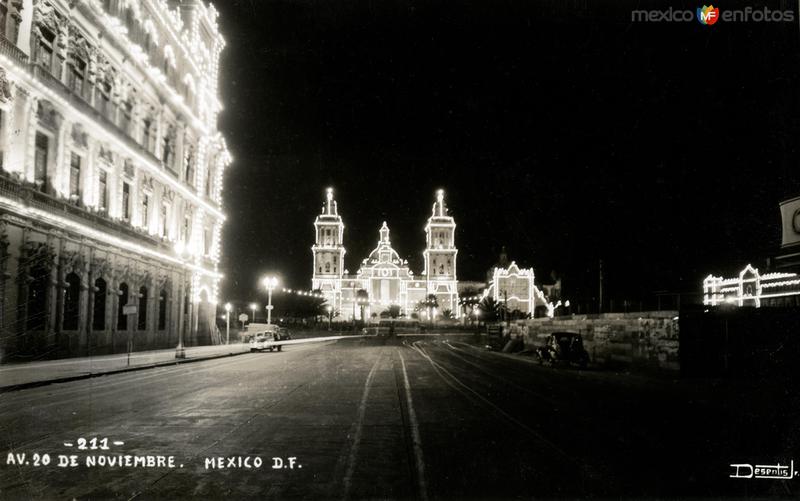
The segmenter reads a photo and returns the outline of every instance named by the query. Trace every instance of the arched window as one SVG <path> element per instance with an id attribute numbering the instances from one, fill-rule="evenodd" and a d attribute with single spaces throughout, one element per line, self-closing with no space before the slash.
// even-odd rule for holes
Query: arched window
<path id="1" fill-rule="evenodd" d="M 106 79 L 98 82 L 98 89 L 99 91 L 96 103 L 101 113 L 107 118 L 112 121 L 114 121 L 114 110 L 111 99 L 113 86 L 109 76 L 106 76 Z"/>
<path id="2" fill-rule="evenodd" d="M 28 309 L 26 323 L 27 330 L 44 330 L 46 324 L 47 310 L 47 292 L 50 272 L 48 268 L 41 264 L 32 266 L 29 272 L 29 285 L 27 303 Z"/>
<path id="3" fill-rule="evenodd" d="M 163 163 L 167 166 L 172 166 L 173 161 L 174 157 L 174 150 L 173 139 L 172 135 L 168 133 L 168 134 L 164 136 L 163 141 L 162 157 L 161 158 Z"/>
<path id="4" fill-rule="evenodd" d="M 79 321 L 80 276 L 73 272 L 67 275 L 65 279 L 64 305 L 63 330 L 77 330 Z"/>
<path id="5" fill-rule="evenodd" d="M 105 330 L 106 297 L 107 293 L 107 282 L 102 278 L 95 279 L 94 288 L 94 298 L 92 326 L 92 330 Z"/>
<path id="6" fill-rule="evenodd" d="M 143 49 L 144 53 L 148 55 L 148 57 L 152 57 L 153 51 L 152 53 L 153 45 L 152 36 L 150 32 L 147 31 L 147 28 L 145 28 L 145 31 L 143 43 Z"/>
<path id="7" fill-rule="evenodd" d="M 74 55 L 69 65 L 68 80 L 68 86 L 72 92 L 82 97 L 85 95 L 84 86 L 87 65 L 85 61 L 78 56 Z"/>
<path id="8" fill-rule="evenodd" d="M 152 119 L 148 117 L 142 120 L 142 139 L 141 143 L 144 148 L 148 151 L 152 152 L 152 148 L 153 128 L 154 124 Z"/>
<path id="9" fill-rule="evenodd" d="M 161 289 L 159 296 L 159 302 L 158 325 L 158 330 L 163 330 L 166 328 L 167 304 L 167 294 L 166 290 Z"/>
<path id="10" fill-rule="evenodd" d="M 147 287 L 143 286 L 139 290 L 139 300 L 138 315 L 137 330 L 147 330 L 147 307 L 148 291 Z"/>
<path id="11" fill-rule="evenodd" d="M 329 273 L 331 268 L 331 264 L 330 262 L 326 262 L 325 265 L 325 272 L 328 273 Z"/>
<path id="12" fill-rule="evenodd" d="M 132 126 L 131 128 L 133 111 L 134 106 L 132 97 L 130 97 L 122 103 L 121 112 L 119 116 L 119 123 L 120 127 L 126 134 L 131 135 L 132 133 Z"/>
<path id="13" fill-rule="evenodd" d="M 43 26 L 39 27 L 40 36 L 37 51 L 36 62 L 45 68 L 50 72 L 52 72 L 53 62 L 53 55 L 54 51 L 53 47 L 55 43 L 55 34 L 49 29 Z"/>
<path id="14" fill-rule="evenodd" d="M 127 315 L 124 314 L 124 306 L 128 304 L 129 296 L 129 286 L 125 283 L 121 283 L 119 287 L 119 301 L 118 308 L 117 329 L 121 331 L 127 329 Z"/>

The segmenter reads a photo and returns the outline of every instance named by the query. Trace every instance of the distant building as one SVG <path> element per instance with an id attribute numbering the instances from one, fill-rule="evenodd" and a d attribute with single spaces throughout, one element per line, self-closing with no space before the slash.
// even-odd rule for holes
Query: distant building
<path id="1" fill-rule="evenodd" d="M 456 225 L 445 204 L 443 191 L 439 190 L 429 218 L 425 227 L 426 247 L 423 252 L 425 268 L 419 276 L 410 271 L 407 260 L 402 259 L 391 245 L 389 226 L 384 221 L 380 229 L 377 246 L 362 263 L 356 274 L 349 274 L 344 267 L 344 258 L 346 251 L 344 244 L 344 224 L 333 196 L 333 190 L 328 188 L 324 205 L 314 223 L 316 239 L 312 247 L 313 261 L 312 288 L 321 292 L 330 306 L 342 317 L 361 319 L 362 310 L 366 318 L 395 306 L 399 306 L 401 314 L 410 315 L 418 304 L 432 296 L 436 297 L 437 311 L 449 310 L 458 317 L 458 284 L 456 272 L 457 249 L 454 238 Z"/>
<path id="2" fill-rule="evenodd" d="M 800 228 L 800 196 L 781 202 L 780 206 L 782 221 L 782 241 L 780 250 L 767 260 L 768 270 L 763 273 L 748 263 L 735 277 L 727 278 L 710 275 L 703 280 L 703 303 L 708 306 L 717 306 L 724 305 L 761 307 L 771 306 L 796 307 L 800 305 Z"/>
<path id="3" fill-rule="evenodd" d="M 125 350 L 130 330 L 135 350 L 175 346 L 181 333 L 186 344 L 210 343 L 215 330 L 220 233 L 224 218 L 221 208 L 223 171 L 231 159 L 217 126 L 219 61 L 224 42 L 217 25 L 217 10 L 200 0 L 144 1 L 96 0 L 24 0 L 0 4 L 0 251 L 0 356 L 46 354 L 90 354 Z"/>
<path id="4" fill-rule="evenodd" d="M 551 316 L 556 306 L 551 301 L 536 285 L 534 272 L 532 268 L 520 268 L 513 260 L 506 268 L 497 267 L 493 269 L 492 277 L 484 293 L 484 297 L 491 297 L 500 304 L 505 303 L 509 312 L 517 310 L 535 317 L 536 310 L 539 306 L 546 315 Z M 549 286 L 552 290 L 554 286 Z"/>

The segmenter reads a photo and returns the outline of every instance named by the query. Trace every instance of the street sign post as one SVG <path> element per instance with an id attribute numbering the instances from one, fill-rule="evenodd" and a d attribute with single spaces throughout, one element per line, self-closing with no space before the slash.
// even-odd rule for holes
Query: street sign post
<path id="1" fill-rule="evenodd" d="M 133 315 L 136 315 L 138 312 L 138 306 L 135 304 L 128 304 L 123 306 L 123 314 L 127 316 L 126 320 L 128 333 L 127 352 L 127 365 L 130 366 L 130 357 L 132 349 L 133 339 Z"/>

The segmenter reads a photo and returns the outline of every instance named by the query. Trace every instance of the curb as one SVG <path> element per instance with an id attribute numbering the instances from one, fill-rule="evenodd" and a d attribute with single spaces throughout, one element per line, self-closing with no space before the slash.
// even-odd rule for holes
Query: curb
<path id="1" fill-rule="evenodd" d="M 248 351 L 241 352 L 180 359 L 176 359 L 171 361 L 151 364 L 132 366 L 119 369 L 107 370 L 109 371 L 84 373 L 79 375 L 21 383 L 10 385 L 0 386 L 0 394 L 55 384 L 87 379 L 103 376 L 171 366 L 197 362 L 237 356 L 251 353 Z"/>

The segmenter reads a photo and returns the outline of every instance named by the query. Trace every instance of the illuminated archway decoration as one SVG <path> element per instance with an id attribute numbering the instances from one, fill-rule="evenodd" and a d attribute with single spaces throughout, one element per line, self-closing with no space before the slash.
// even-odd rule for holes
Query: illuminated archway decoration
<path id="1" fill-rule="evenodd" d="M 750 306 L 761 307 L 764 299 L 787 297 L 800 295 L 800 276 L 795 273 L 776 272 L 764 274 L 760 274 L 758 269 L 749 264 L 734 278 L 726 278 L 709 275 L 703 280 L 703 304 L 707 306 L 716 306 L 727 304 L 739 306 Z"/>

